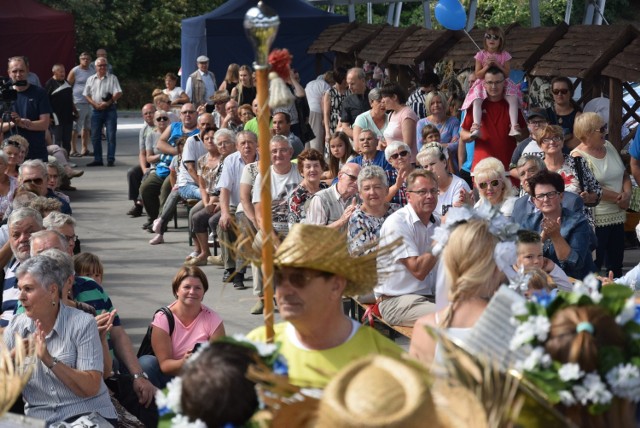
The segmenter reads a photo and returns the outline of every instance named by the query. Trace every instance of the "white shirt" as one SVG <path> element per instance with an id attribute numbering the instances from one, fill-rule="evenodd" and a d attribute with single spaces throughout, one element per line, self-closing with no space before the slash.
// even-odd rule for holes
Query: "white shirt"
<path id="1" fill-rule="evenodd" d="M 217 188 L 220 189 L 226 189 L 230 192 L 229 199 L 229 205 L 236 208 L 240 202 L 239 189 L 240 180 L 245 163 L 241 156 L 241 152 L 235 152 L 224 158 L 222 173 Z"/>
<path id="2" fill-rule="evenodd" d="M 213 79 L 209 73 L 210 72 L 204 73 L 200 69 L 196 70 L 199 72 L 203 82 L 205 86 L 205 100 L 207 100 L 214 95 L 215 91 L 216 91 L 217 85 L 214 78 Z M 193 103 L 192 80 L 189 76 L 186 86 L 185 91 Z"/>
<path id="3" fill-rule="evenodd" d="M 182 165 L 178 172 L 177 183 L 178 187 L 182 187 L 188 183 L 194 183 L 196 184 L 186 168 L 186 162 L 193 162 L 195 167 L 195 162 L 202 156 L 207 153 L 207 151 L 204 146 L 198 135 L 194 135 L 187 139 L 183 149 L 182 158 Z"/>
<path id="4" fill-rule="evenodd" d="M 284 174 L 278 174 L 271 165 L 271 170 L 270 191 L 272 200 L 271 207 L 273 229 L 278 232 L 284 233 L 288 232 L 288 197 L 298 186 L 303 179 L 298 170 L 296 165 L 291 163 L 290 171 Z M 256 204 L 261 201 L 261 174 L 257 174 L 252 191 L 252 203 Z"/>
<path id="5" fill-rule="evenodd" d="M 408 204 L 388 217 L 383 224 L 380 233 L 380 246 L 389 244 L 398 238 L 402 238 L 403 242 L 389 254 L 380 255 L 377 260 L 378 284 L 374 289 L 375 295 L 399 296 L 408 294 L 435 295 L 435 288 L 437 265 L 433 267 L 424 280 L 418 280 L 399 260 L 421 255 L 431 250 L 432 244 L 432 237 L 435 229 L 439 224 L 439 220 L 433 216 L 434 221 L 426 225 L 422 222 L 410 204 Z"/>
<path id="6" fill-rule="evenodd" d="M 314 80 L 308 83 L 305 88 L 305 92 L 309 108 L 311 112 L 322 113 L 322 100 L 324 93 L 331 89 L 331 86 L 325 81 L 323 75 Z"/>

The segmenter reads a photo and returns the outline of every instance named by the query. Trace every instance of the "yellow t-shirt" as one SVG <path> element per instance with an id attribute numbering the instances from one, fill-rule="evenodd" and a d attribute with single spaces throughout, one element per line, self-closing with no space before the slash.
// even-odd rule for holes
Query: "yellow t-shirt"
<path id="1" fill-rule="evenodd" d="M 394 357 L 398 357 L 404 350 L 372 328 L 354 323 L 354 327 L 358 330 L 344 343 L 336 347 L 324 350 L 309 350 L 301 346 L 296 337 L 294 327 L 287 322 L 274 325 L 275 336 L 273 341 L 280 344 L 280 352 L 286 359 L 288 364 L 290 382 L 295 385 L 307 388 L 323 388 L 338 371 L 354 360 L 370 354 L 378 354 Z M 266 338 L 265 327 L 259 327 L 247 335 L 250 340 L 264 342 Z"/>

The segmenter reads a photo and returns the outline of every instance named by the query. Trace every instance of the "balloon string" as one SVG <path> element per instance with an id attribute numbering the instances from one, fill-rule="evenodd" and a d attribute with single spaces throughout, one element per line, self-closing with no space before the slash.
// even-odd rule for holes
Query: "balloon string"
<path id="1" fill-rule="evenodd" d="M 463 31 L 468 37 L 477 48 L 480 51 L 482 51 L 482 49 L 475 41 L 466 30 L 463 29 Z"/>

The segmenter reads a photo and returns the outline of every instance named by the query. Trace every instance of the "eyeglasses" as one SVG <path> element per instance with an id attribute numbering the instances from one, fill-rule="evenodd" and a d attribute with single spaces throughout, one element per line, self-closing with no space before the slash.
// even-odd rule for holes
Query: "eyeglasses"
<path id="1" fill-rule="evenodd" d="M 231 141 L 226 141 L 228 142 L 222 142 L 214 144 L 218 147 L 224 147 L 228 145 L 232 145 L 235 143 Z"/>
<path id="2" fill-rule="evenodd" d="M 71 243 L 75 243 L 77 240 L 78 236 L 74 234 L 75 235 L 65 235 L 65 238 Z"/>
<path id="3" fill-rule="evenodd" d="M 274 289 L 281 285 L 284 281 L 288 281 L 293 288 L 300 289 L 304 288 L 310 281 L 319 276 L 332 276 L 328 273 L 319 271 L 313 271 L 295 270 L 286 274 L 281 270 L 276 269 L 274 272 Z"/>
<path id="4" fill-rule="evenodd" d="M 534 196 L 536 200 L 541 201 L 542 201 L 546 198 L 550 200 L 554 199 L 562 192 L 555 191 L 551 191 L 553 192 L 541 193 L 543 194 L 538 194 Z"/>
<path id="5" fill-rule="evenodd" d="M 344 171 L 342 173 L 348 177 L 349 177 L 351 181 L 356 181 L 358 177 L 355 175 L 353 175 Z"/>
<path id="6" fill-rule="evenodd" d="M 531 125 L 535 127 L 540 127 L 546 125 L 548 122 L 545 120 L 540 120 L 538 121 L 529 121 L 528 123 Z"/>
<path id="7" fill-rule="evenodd" d="M 563 137 L 558 136 L 554 136 L 552 137 L 544 138 L 540 141 L 544 144 L 551 144 L 549 143 L 554 142 L 558 143 L 564 141 Z"/>
<path id="8" fill-rule="evenodd" d="M 601 127 L 600 128 L 595 130 L 594 132 L 598 132 L 602 134 L 606 134 L 607 130 L 607 125 L 605 125 Z"/>
<path id="9" fill-rule="evenodd" d="M 558 95 L 560 94 L 565 95 L 569 93 L 569 90 L 567 89 L 553 89 L 552 92 L 554 95 Z"/>
<path id="10" fill-rule="evenodd" d="M 44 183 L 44 179 L 42 178 L 36 178 L 32 179 L 23 179 L 22 182 L 24 184 L 32 183 L 36 185 L 41 185 Z"/>
<path id="11" fill-rule="evenodd" d="M 484 38 L 488 40 L 499 40 L 500 38 L 500 36 L 498 35 L 485 33 Z"/>
<path id="12" fill-rule="evenodd" d="M 399 158 L 400 157 L 406 157 L 409 153 L 408 151 L 404 150 L 390 156 L 390 159 L 395 160 Z"/>
<path id="13" fill-rule="evenodd" d="M 432 196 L 436 196 L 440 194 L 440 193 L 439 189 L 435 188 L 430 189 L 409 190 L 405 191 L 408 193 L 413 193 L 418 195 L 421 197 L 423 197 L 428 194 Z"/>
<path id="14" fill-rule="evenodd" d="M 487 189 L 490 185 L 493 188 L 495 188 L 499 186 L 501 182 L 501 181 L 497 179 L 487 182 L 483 182 L 478 184 L 479 188 L 485 190 L 483 189 Z"/>
<path id="15" fill-rule="evenodd" d="M 490 86 L 498 86 L 503 83 L 505 79 L 503 79 L 499 81 L 484 81 L 485 85 Z"/>
<path id="16" fill-rule="evenodd" d="M 181 111 L 181 114 L 185 115 L 188 114 L 194 114 L 195 112 L 195 110 L 184 110 L 186 111 Z"/>
<path id="17" fill-rule="evenodd" d="M 167 121 L 170 119 L 166 116 L 161 116 L 157 118 L 156 117 L 156 121 L 160 122 L 163 121 Z"/>
<path id="18" fill-rule="evenodd" d="M 12 147 L 21 148 L 21 144 L 16 141 L 9 140 L 5 140 L 3 143 L 3 147 L 12 146 Z"/>

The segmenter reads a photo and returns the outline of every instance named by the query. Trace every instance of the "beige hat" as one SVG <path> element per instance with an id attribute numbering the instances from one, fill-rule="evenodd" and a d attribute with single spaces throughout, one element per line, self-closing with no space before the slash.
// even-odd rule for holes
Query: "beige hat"
<path id="1" fill-rule="evenodd" d="M 486 414 L 480 402 L 472 392 L 460 386 L 454 386 L 447 382 L 438 383 L 431 387 L 426 369 L 407 362 L 384 356 L 377 355 L 359 359 L 341 370 L 331 381 L 325 389 L 319 406 L 317 428 L 362 428 L 375 427 L 400 428 L 425 427 L 438 428 L 487 427 Z"/>
<path id="2" fill-rule="evenodd" d="M 197 63 L 207 63 L 209 62 L 209 58 L 208 57 L 204 55 L 201 55 L 197 57 Z"/>

